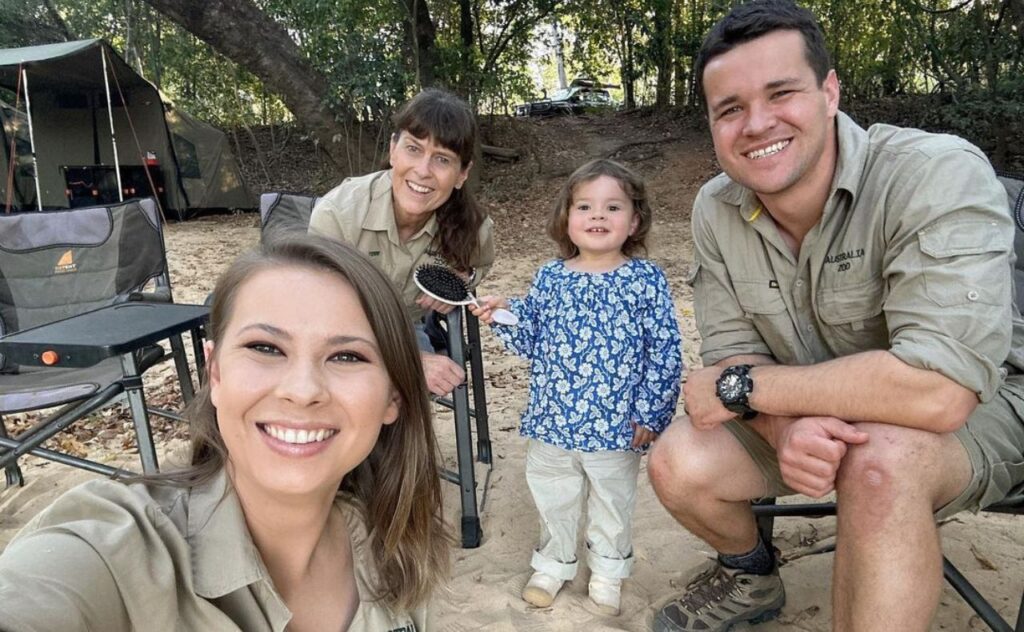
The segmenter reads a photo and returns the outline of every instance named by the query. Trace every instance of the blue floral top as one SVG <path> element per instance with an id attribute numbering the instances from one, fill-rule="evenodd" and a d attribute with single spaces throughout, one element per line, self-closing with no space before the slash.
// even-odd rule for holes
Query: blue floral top
<path id="1" fill-rule="evenodd" d="M 657 433 L 663 432 L 674 414 L 679 393 L 682 365 L 679 330 L 667 281 L 660 267 L 645 259 L 631 259 L 613 271 L 595 274 L 570 270 L 561 259 L 547 263 L 538 272 L 526 298 L 509 300 L 511 310 L 521 319 L 516 327 L 496 325 L 492 328 L 508 349 L 531 360 L 529 399 L 520 427 L 520 434 L 566 449 L 586 452 L 630 450 L 633 436 L 632 420 Z"/>

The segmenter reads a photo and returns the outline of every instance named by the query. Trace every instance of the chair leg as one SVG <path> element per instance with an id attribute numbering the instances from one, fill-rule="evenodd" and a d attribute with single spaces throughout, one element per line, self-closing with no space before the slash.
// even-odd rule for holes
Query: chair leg
<path id="1" fill-rule="evenodd" d="M 947 558 L 943 555 L 943 573 L 946 580 L 992 631 L 999 632 L 1012 632 L 1011 627 L 990 604 L 959 571 Z M 1019 616 L 1017 630 L 1021 631 Z"/>
<path id="2" fill-rule="evenodd" d="M 1017 615 L 1015 628 L 1015 632 L 1024 632 L 1024 591 L 1022 591 L 1021 600 Z"/>
<path id="3" fill-rule="evenodd" d="M 6 487 L 12 487 L 17 486 L 19 487 L 24 486 L 24 478 L 20 468 L 16 460 L 5 468 Z M 10 438 L 5 426 L 2 415 L 0 418 L 0 437 Z"/>
<path id="4" fill-rule="evenodd" d="M 759 534 L 762 540 L 770 547 L 773 540 L 774 515 L 763 514 L 756 517 L 756 523 Z M 775 498 L 765 498 L 756 503 L 760 505 L 771 505 L 775 503 Z"/>
<path id="5" fill-rule="evenodd" d="M 467 311 L 466 318 L 467 337 L 469 342 L 470 358 L 470 367 L 477 435 L 477 460 L 482 463 L 493 464 L 491 442 L 489 436 L 489 425 L 483 369 L 482 348 L 478 319 Z"/>
<path id="6" fill-rule="evenodd" d="M 472 453 L 472 440 L 467 388 L 466 384 L 461 384 L 452 392 L 457 449 L 457 459 L 462 511 L 461 526 L 463 548 L 475 548 L 481 545 L 482 535 L 477 503 L 475 476 Z M 447 314 L 449 353 L 453 361 L 460 366 L 465 366 L 465 350 L 463 341 L 462 316 L 463 311 L 460 307 Z"/>

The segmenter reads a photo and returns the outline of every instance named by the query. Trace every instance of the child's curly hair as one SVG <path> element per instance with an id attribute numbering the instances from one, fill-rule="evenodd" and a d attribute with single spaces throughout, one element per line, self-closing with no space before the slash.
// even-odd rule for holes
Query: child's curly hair
<path id="1" fill-rule="evenodd" d="M 646 240 L 652 221 L 652 213 L 643 179 L 632 170 L 619 163 L 609 159 L 596 159 L 588 162 L 572 173 L 561 189 L 551 214 L 548 225 L 548 235 L 558 244 L 561 258 L 568 259 L 579 255 L 579 249 L 570 239 L 568 233 L 568 218 L 576 188 L 601 176 L 607 176 L 616 180 L 633 204 L 633 210 L 639 221 L 636 229 L 624 242 L 621 249 L 623 255 L 630 257 L 636 254 L 646 254 Z"/>

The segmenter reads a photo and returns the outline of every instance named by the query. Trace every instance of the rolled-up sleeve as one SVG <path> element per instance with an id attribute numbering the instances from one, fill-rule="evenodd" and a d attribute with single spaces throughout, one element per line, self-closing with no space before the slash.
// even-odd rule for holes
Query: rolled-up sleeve
<path id="1" fill-rule="evenodd" d="M 1009 353 L 1012 323 L 1010 254 L 1013 247 L 1014 226 L 1006 209 L 1005 194 L 986 159 L 973 151 L 958 149 L 943 152 L 919 163 L 901 179 L 908 184 L 893 195 L 892 205 L 903 212 L 890 213 L 885 228 L 888 249 L 883 272 L 890 290 L 883 307 L 890 332 L 891 353 L 912 366 L 938 372 L 978 394 L 980 401 L 990 400 L 1003 379 L 998 369 Z"/>
<path id="2" fill-rule="evenodd" d="M 705 366 L 709 366 L 729 357 L 742 354 L 755 354 L 772 355 L 771 350 L 741 306 L 719 247 L 718 237 L 712 228 L 709 215 L 720 210 L 705 189 L 702 189 L 694 203 L 692 226 L 695 255 L 688 281 L 693 289 L 695 318 L 702 338 L 700 353 Z"/>

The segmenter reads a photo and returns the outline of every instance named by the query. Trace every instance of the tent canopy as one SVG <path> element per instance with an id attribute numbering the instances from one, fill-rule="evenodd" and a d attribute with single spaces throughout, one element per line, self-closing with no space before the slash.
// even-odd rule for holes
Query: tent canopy
<path id="1" fill-rule="evenodd" d="M 0 50 L 0 86 L 15 92 L 21 84 L 21 110 L 31 118 L 37 166 L 32 166 L 31 157 L 15 152 L 15 186 L 8 192 L 6 171 L 0 179 L 0 205 L 10 196 L 16 208 L 37 208 L 33 176 L 38 175 L 41 205 L 45 208 L 64 208 L 88 203 L 117 201 L 114 145 L 125 197 L 150 195 L 151 178 L 164 205 L 181 217 L 199 208 L 254 208 L 254 201 L 246 189 L 224 133 L 165 103 L 157 89 L 138 74 L 103 39 L 88 40 Z M 10 138 L 4 137 L 0 165 L 10 167 Z M 18 79 L 24 69 L 31 108 L 25 108 L 25 86 Z"/>

